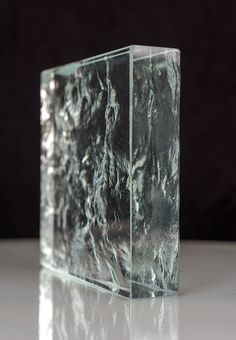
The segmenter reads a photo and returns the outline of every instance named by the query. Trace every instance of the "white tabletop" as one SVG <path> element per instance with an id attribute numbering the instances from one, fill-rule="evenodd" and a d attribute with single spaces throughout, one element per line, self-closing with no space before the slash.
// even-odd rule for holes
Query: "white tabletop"
<path id="1" fill-rule="evenodd" d="M 66 340 L 100 340 L 134 340 L 164 340 L 203 340 L 236 340 L 236 243 L 198 242 L 182 242 L 181 247 L 180 272 L 180 292 L 179 297 L 148 299 L 143 299 L 131 301 L 118 297 L 102 293 L 73 281 L 59 277 L 45 270 L 40 271 L 38 241 L 0 241 L 0 340 L 26 340 L 30 339 L 49 340 L 61 339 Z"/>

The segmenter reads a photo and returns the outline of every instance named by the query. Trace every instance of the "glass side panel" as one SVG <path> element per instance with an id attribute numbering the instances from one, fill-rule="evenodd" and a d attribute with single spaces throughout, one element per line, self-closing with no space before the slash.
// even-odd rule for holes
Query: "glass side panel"
<path id="1" fill-rule="evenodd" d="M 139 297 L 165 295 L 173 294 L 178 289 L 178 283 L 179 207 L 179 110 L 180 78 L 179 51 L 175 49 L 137 46 L 133 46 L 133 81 L 132 154 L 132 280 L 132 297 Z"/>
<path id="2" fill-rule="evenodd" d="M 41 128 L 42 134 L 41 169 L 41 236 L 42 264 L 76 276 L 127 296 L 129 295 L 130 266 L 130 202 L 129 179 L 130 164 L 129 151 L 129 48 L 121 50 L 42 72 L 41 83 Z"/>

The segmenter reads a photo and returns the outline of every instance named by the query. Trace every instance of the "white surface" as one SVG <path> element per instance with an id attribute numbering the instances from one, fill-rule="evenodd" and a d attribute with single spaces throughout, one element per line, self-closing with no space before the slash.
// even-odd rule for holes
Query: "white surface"
<path id="1" fill-rule="evenodd" d="M 130 302 L 121 298 L 98 292 L 72 281 L 59 278 L 46 271 L 40 271 L 38 256 L 39 251 L 37 241 L 0 241 L 0 340 L 35 340 L 53 340 L 57 339 L 70 340 L 76 339 L 81 340 L 87 339 L 92 340 L 102 339 L 118 340 L 150 340 L 154 339 L 163 340 L 205 340 L 236 340 L 236 243 L 192 242 L 185 242 L 181 244 L 180 274 L 180 297 L 148 299 L 137 300 Z"/>

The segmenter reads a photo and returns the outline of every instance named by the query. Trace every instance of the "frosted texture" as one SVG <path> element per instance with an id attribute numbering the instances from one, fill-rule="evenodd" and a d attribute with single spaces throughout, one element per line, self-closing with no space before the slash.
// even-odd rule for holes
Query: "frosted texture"
<path id="1" fill-rule="evenodd" d="M 141 297 L 173 294 L 178 288 L 178 252 L 179 164 L 179 94 L 180 90 L 179 67 L 179 50 L 138 46 L 131 46 L 104 55 L 48 70 L 42 72 L 41 81 L 41 252 L 41 263 L 45 266 L 53 268 L 128 297 Z"/>

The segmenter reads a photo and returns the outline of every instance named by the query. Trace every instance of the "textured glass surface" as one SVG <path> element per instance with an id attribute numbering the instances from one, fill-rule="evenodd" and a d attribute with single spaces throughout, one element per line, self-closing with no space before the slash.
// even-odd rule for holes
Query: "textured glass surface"
<path id="1" fill-rule="evenodd" d="M 126 48 L 71 64 L 43 71 L 41 78 L 41 252 L 41 263 L 45 266 L 53 268 L 128 297 L 141 297 L 173 294 L 178 288 L 178 218 L 179 196 L 178 190 L 179 180 L 178 166 L 179 162 L 179 95 L 180 89 L 179 50 L 172 49 L 138 46 L 131 46 Z"/>

